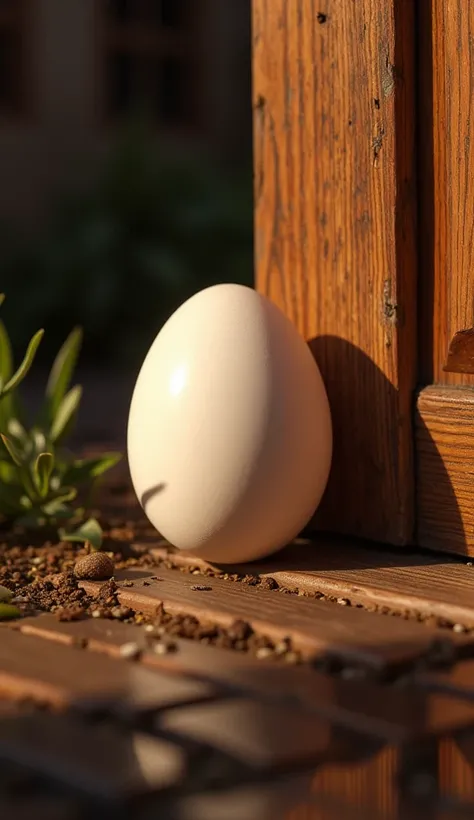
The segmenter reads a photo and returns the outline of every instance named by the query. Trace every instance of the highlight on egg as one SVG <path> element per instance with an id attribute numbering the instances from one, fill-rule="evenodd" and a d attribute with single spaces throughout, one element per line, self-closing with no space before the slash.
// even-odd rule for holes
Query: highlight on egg
<path id="1" fill-rule="evenodd" d="M 128 427 L 128 455 L 133 487 L 148 518 L 161 535 L 176 547 L 217 563 L 238 563 L 255 560 L 276 551 L 295 538 L 312 517 L 321 500 L 328 479 L 332 453 L 332 432 L 329 405 L 320 371 L 308 347 L 288 318 L 267 298 L 248 287 L 235 284 L 219 284 L 198 292 L 178 308 L 158 333 L 139 372 L 130 407 Z"/>

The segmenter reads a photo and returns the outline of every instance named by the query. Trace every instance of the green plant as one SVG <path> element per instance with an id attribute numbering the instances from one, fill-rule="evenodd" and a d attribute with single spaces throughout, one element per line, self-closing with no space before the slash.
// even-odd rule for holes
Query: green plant
<path id="1" fill-rule="evenodd" d="M 42 330 L 32 338 L 21 366 L 14 372 L 10 340 L 4 324 L 0 323 L 0 521 L 14 521 L 30 528 L 81 518 L 83 510 L 72 505 L 81 487 L 88 485 L 118 462 L 121 454 L 113 452 L 94 458 L 78 459 L 64 447 L 64 443 L 73 426 L 80 404 L 82 389 L 79 385 L 69 387 L 82 343 L 82 331 L 77 327 L 69 335 L 56 356 L 48 379 L 43 405 L 33 425 L 29 426 L 16 389 L 30 368 L 42 336 Z M 83 525 L 85 540 L 90 540 L 87 536 L 87 526 Z M 96 545 L 99 540 L 93 524 L 94 537 Z M 0 304 L 4 301 L 1 294 Z"/>

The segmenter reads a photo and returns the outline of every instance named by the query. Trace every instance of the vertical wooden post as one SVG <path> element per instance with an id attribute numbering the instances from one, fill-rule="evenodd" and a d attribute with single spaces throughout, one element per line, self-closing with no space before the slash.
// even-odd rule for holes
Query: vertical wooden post
<path id="1" fill-rule="evenodd" d="M 253 0 L 253 83 L 255 174 L 256 287 L 280 306 L 310 342 L 326 382 L 333 413 L 335 444 L 334 463 L 329 488 L 316 521 L 323 528 L 395 543 L 405 543 L 413 533 L 412 399 L 415 381 L 416 295 L 414 156 L 414 34 L 413 3 L 394 0 Z"/>

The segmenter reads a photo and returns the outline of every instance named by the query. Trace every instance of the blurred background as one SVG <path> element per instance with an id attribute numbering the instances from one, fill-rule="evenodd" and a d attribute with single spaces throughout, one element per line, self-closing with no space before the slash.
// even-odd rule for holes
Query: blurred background
<path id="1" fill-rule="evenodd" d="M 217 282 L 231 281 L 253 284 L 251 130 L 250 0 L 0 0 L 0 289 L 8 296 L 1 313 L 19 354 L 38 327 L 47 329 L 36 368 L 47 366 L 72 326 L 80 323 L 86 332 L 81 367 L 101 374 L 117 372 L 134 375 L 155 335 L 173 310 L 195 291 Z"/>

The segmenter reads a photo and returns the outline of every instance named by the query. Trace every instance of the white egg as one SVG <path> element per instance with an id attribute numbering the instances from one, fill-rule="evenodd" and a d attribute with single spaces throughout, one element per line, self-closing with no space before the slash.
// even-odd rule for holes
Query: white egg
<path id="1" fill-rule="evenodd" d="M 263 557 L 290 542 L 308 522 L 320 502 L 329 474 L 332 450 L 332 433 L 329 406 L 322 378 L 308 347 L 293 325 L 273 303 L 249 287 L 223 283 L 201 291 L 184 303 L 163 326 L 146 356 L 133 392 L 128 425 L 128 455 L 133 485 L 145 513 L 162 536 L 178 548 L 219 563 L 238 563 Z"/>

